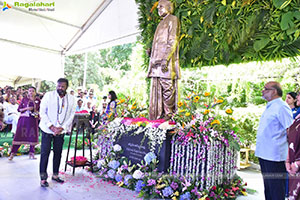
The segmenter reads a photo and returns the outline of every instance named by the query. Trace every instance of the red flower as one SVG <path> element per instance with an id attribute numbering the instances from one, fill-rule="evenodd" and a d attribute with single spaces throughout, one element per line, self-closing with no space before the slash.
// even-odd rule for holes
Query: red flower
<path id="1" fill-rule="evenodd" d="M 210 200 L 210 198 L 208 197 L 206 197 L 205 200 Z"/>
<path id="2" fill-rule="evenodd" d="M 229 192 L 230 191 L 227 187 L 225 190 L 225 192 Z"/>
<path id="3" fill-rule="evenodd" d="M 214 186 L 213 185 L 212 190 L 216 190 L 217 188 L 218 187 Z"/>
<path id="4" fill-rule="evenodd" d="M 228 197 L 228 194 L 226 193 L 224 193 L 224 196 Z"/>
<path id="5" fill-rule="evenodd" d="M 232 187 L 232 189 L 235 193 L 235 191 L 239 190 L 239 187 Z"/>
<path id="6" fill-rule="evenodd" d="M 241 190 L 244 192 L 247 190 L 244 188 Z"/>
<path id="7" fill-rule="evenodd" d="M 246 181 L 244 185 L 247 186 L 247 182 Z"/>

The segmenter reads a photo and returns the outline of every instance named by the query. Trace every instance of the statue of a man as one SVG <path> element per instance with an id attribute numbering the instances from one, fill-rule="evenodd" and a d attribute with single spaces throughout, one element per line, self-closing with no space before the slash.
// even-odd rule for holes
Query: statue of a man
<path id="1" fill-rule="evenodd" d="M 153 120 L 157 119 L 164 118 L 168 120 L 172 114 L 176 111 L 177 107 L 178 92 L 177 83 L 178 79 L 180 79 L 179 54 L 179 39 L 180 25 L 179 20 L 176 16 L 172 15 L 173 9 L 172 3 L 168 0 L 160 0 L 158 6 L 158 14 L 163 18 L 158 25 L 154 37 L 152 47 L 150 60 L 147 77 L 152 79 L 151 82 L 150 105 L 149 112 L 149 119 Z"/>

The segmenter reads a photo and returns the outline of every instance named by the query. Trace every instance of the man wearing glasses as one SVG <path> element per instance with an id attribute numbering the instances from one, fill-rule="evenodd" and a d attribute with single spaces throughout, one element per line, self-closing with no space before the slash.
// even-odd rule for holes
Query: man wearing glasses
<path id="1" fill-rule="evenodd" d="M 265 192 L 265 200 L 278 199 L 285 200 L 285 188 L 286 174 L 285 161 L 287 157 L 288 147 L 286 129 L 291 125 L 293 121 L 293 117 L 292 112 L 287 103 L 282 100 L 282 90 L 280 84 L 277 82 L 273 81 L 266 83 L 262 91 L 262 97 L 268 102 L 266 108 L 261 117 L 257 133 L 256 149 L 255 154 L 259 159 L 261 170 L 263 176 Z"/>

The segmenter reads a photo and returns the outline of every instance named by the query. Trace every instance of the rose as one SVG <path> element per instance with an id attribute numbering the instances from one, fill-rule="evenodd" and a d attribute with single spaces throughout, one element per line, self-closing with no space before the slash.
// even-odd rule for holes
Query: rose
<path id="1" fill-rule="evenodd" d="M 115 144 L 113 147 L 113 151 L 116 152 L 118 152 L 122 150 L 122 148 L 119 144 Z"/>
<path id="2" fill-rule="evenodd" d="M 143 176 L 144 175 L 143 172 L 142 172 L 139 170 L 135 170 L 135 171 L 132 176 L 133 176 L 133 178 L 137 179 L 141 179 Z"/>
<path id="3" fill-rule="evenodd" d="M 155 159 L 157 158 L 155 154 L 152 152 L 150 152 L 146 154 L 144 158 L 144 159 L 148 165 Z"/>

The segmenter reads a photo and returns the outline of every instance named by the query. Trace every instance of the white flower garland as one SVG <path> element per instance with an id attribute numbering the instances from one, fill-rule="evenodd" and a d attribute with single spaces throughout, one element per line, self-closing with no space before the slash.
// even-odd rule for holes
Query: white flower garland
<path id="1" fill-rule="evenodd" d="M 213 185 L 222 184 L 223 178 L 232 179 L 236 172 L 236 167 L 237 152 L 232 147 L 228 147 L 220 141 L 216 140 L 212 140 L 205 144 L 198 143 L 194 145 L 195 144 L 189 143 L 188 145 L 184 145 L 176 143 L 173 143 L 171 149 L 171 157 L 173 161 L 170 166 L 170 171 L 183 176 L 183 175 L 189 180 L 195 180 L 199 181 L 200 189 L 210 189 Z"/>

